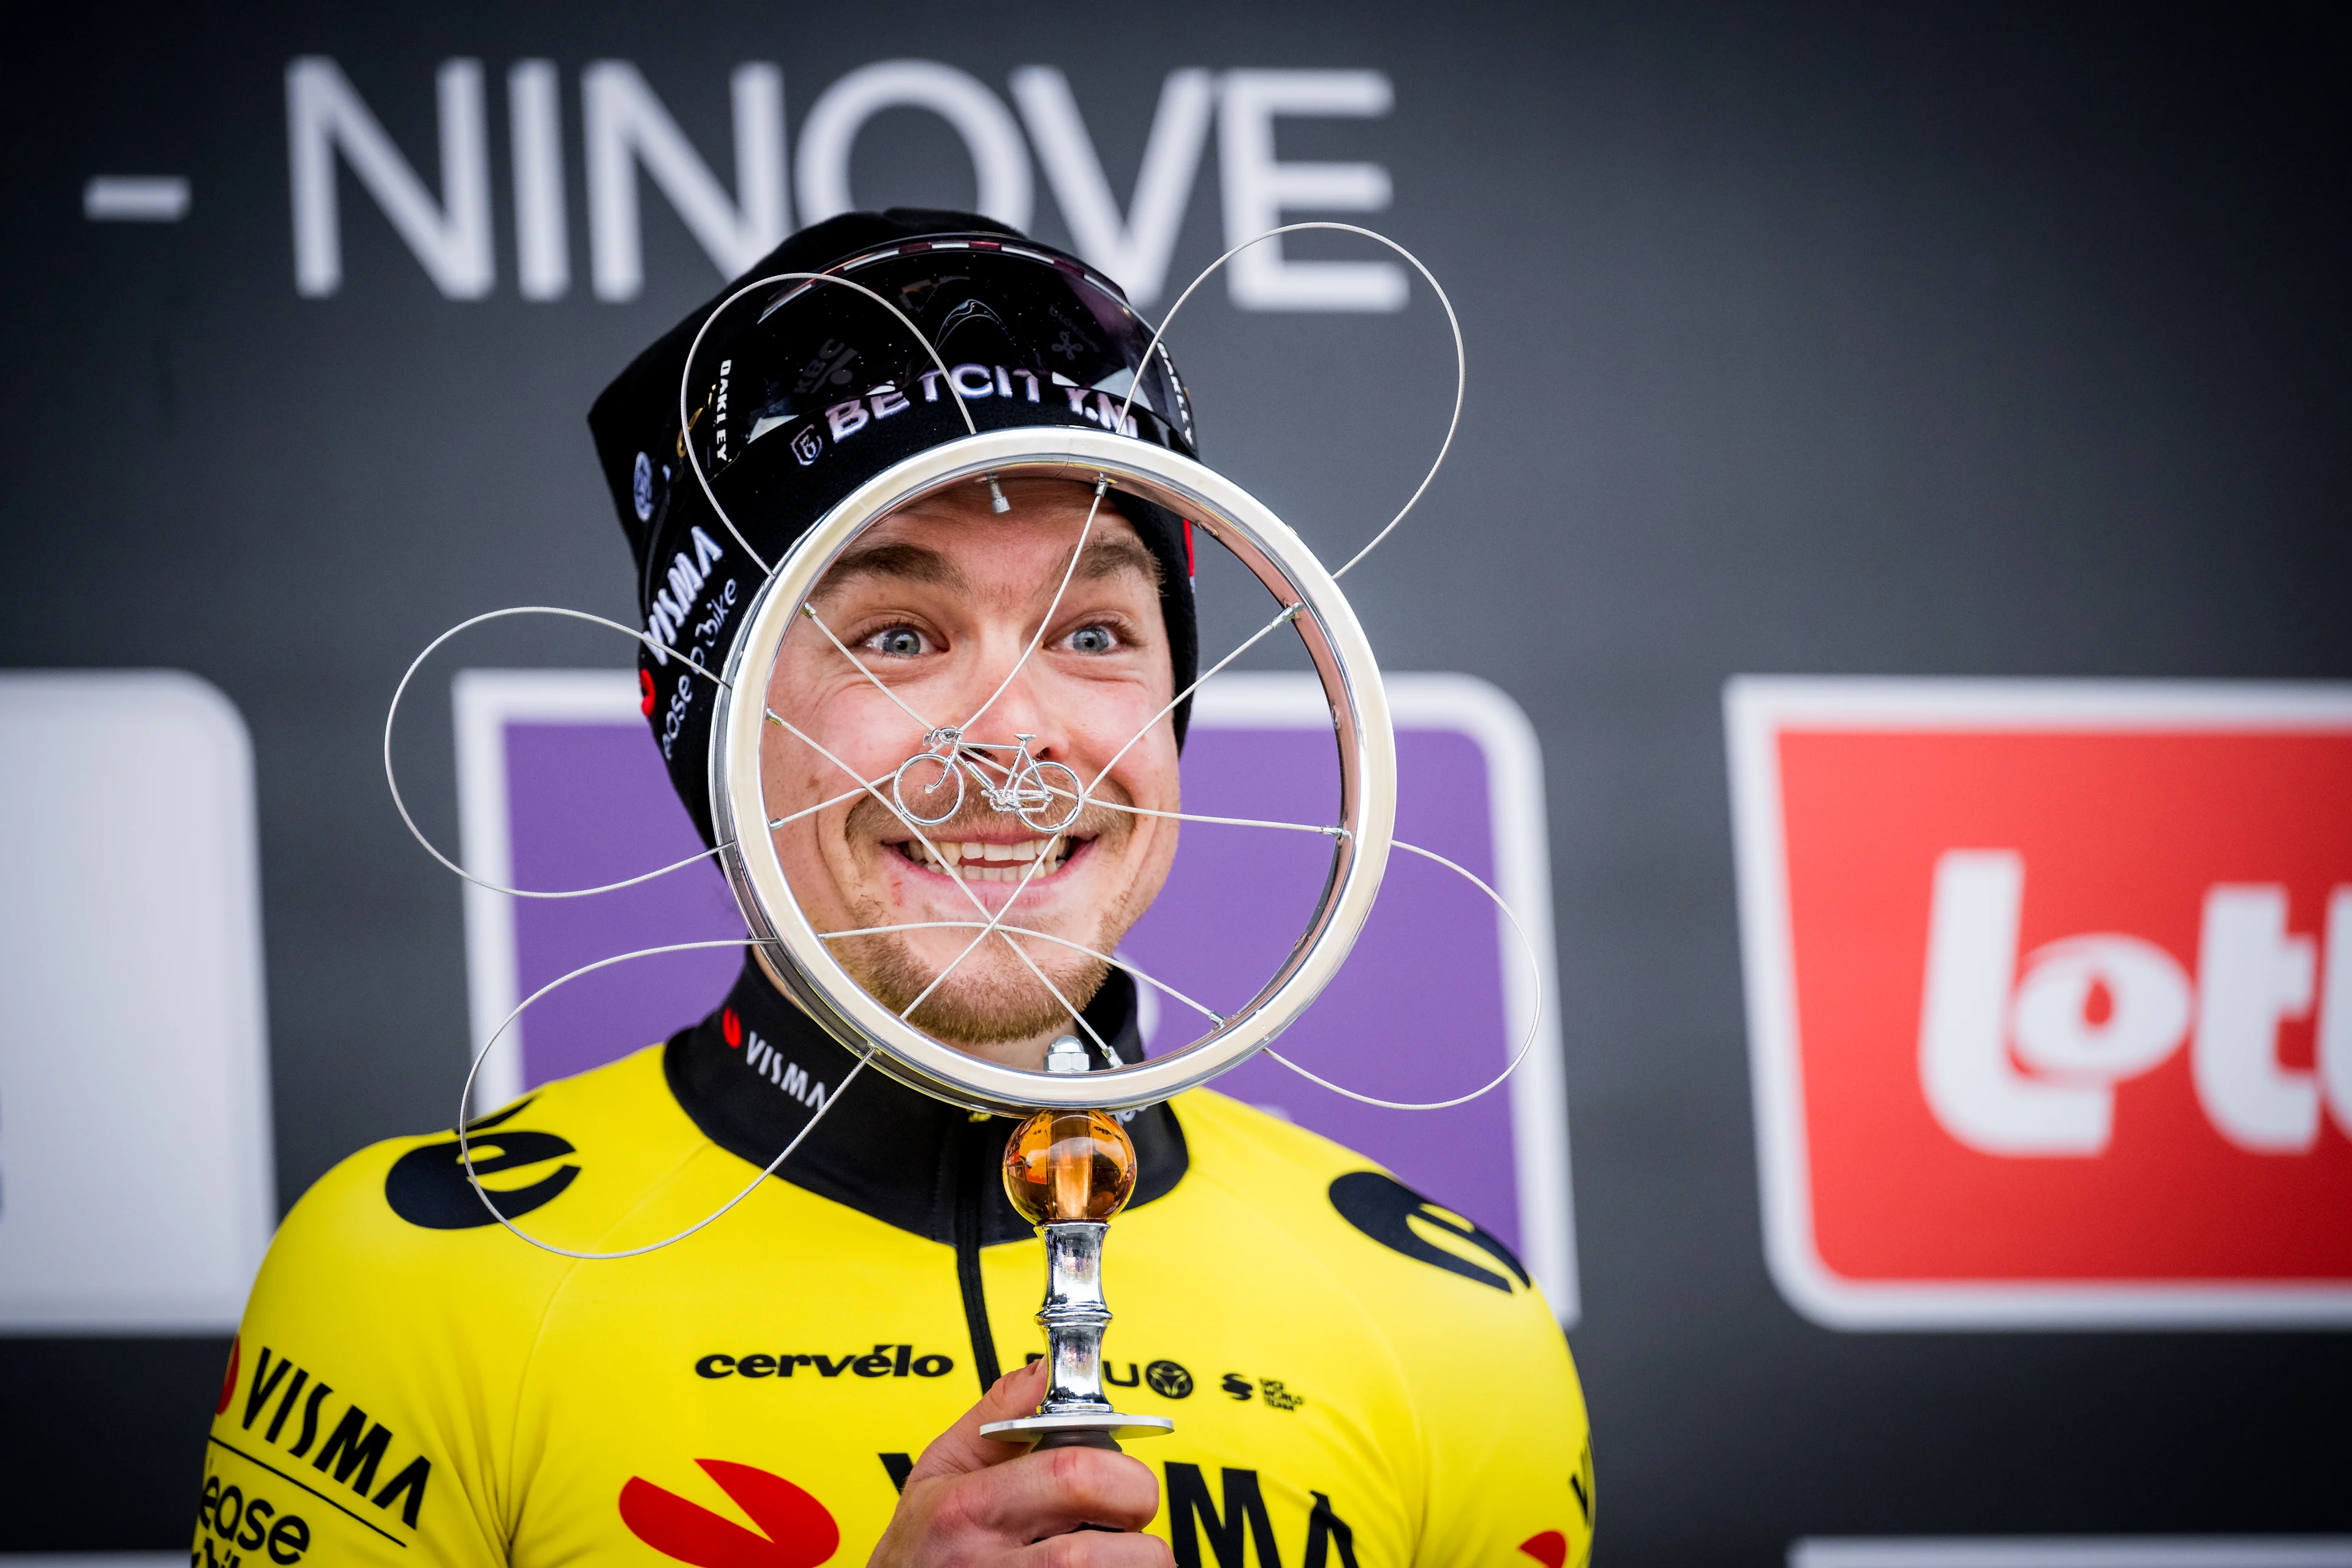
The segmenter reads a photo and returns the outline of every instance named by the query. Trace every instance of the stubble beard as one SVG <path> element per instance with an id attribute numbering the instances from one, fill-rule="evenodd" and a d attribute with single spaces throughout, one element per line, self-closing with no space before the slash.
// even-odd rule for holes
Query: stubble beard
<path id="1" fill-rule="evenodd" d="M 1071 1027 L 1070 1010 L 1087 1007 L 1107 980 L 1111 966 L 1104 960 L 1060 944 L 1008 934 L 990 935 L 934 987 L 940 966 L 917 956 L 905 932 L 845 939 L 834 948 L 849 975 L 880 1003 L 936 1038 L 957 1047 L 978 1049 L 1026 1040 Z M 1060 931 L 1054 933 L 1098 952 L 1108 952 L 1139 917 L 1147 899 L 1132 876 L 1089 932 Z M 1125 812 L 1090 804 L 1069 831 L 1094 838 L 1089 854 L 1119 863 L 1135 832 L 1137 819 Z M 898 818 L 870 795 L 853 808 L 844 826 L 850 842 L 873 845 Z M 856 927 L 894 923 L 881 899 L 867 891 L 850 900 Z M 957 839 L 959 826 L 985 820 L 978 812 L 922 830 L 934 842 Z M 1104 800 L 1130 805 L 1130 797 L 1113 782 L 1105 781 L 1097 791 Z M 1018 900 L 1003 917 L 1011 924 L 1027 924 Z M 947 932 L 966 941 L 982 933 L 976 930 Z M 1031 963 L 1052 982 L 1051 992 L 1039 979 Z"/>

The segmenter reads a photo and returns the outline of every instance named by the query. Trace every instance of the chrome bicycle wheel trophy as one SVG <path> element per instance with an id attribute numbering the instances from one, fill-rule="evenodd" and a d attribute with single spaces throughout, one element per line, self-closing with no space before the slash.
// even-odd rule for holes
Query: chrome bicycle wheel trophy
<path id="1" fill-rule="evenodd" d="M 955 365 L 892 300 L 858 280 L 858 262 L 835 274 L 781 273 L 742 286 L 709 312 L 688 350 L 678 394 L 678 428 L 696 432 L 695 390 L 719 416 L 675 454 L 727 532 L 762 572 L 719 670 L 685 658 L 690 678 L 717 684 L 707 760 L 714 847 L 748 927 L 747 945 L 763 972 L 857 1063 L 772 1161 L 724 1205 L 674 1236 L 614 1252 L 574 1251 L 532 1237 L 500 1212 L 478 1182 L 459 1119 L 461 1162 L 492 1218 L 527 1243 L 575 1258 L 614 1259 L 652 1252 L 719 1220 L 778 1169 L 866 1067 L 973 1113 L 1024 1118 L 1005 1146 L 1003 1187 L 1045 1243 L 1048 1392 L 1034 1414 L 982 1428 L 1002 1441 L 1103 1447 L 1173 1429 L 1170 1418 L 1118 1412 L 1104 1394 L 1101 1350 L 1112 1320 L 1103 1284 L 1108 1227 L 1134 1191 L 1138 1163 L 1122 1118 L 1213 1079 L 1264 1049 L 1302 1015 L 1338 972 L 1372 909 L 1391 851 L 1397 801 L 1396 742 L 1378 666 L 1338 582 L 1402 522 L 1444 463 L 1461 414 L 1464 351 L 1453 308 L 1425 266 L 1392 240 L 1353 226 L 1317 222 L 1273 230 L 1331 229 L 1378 241 L 1414 268 L 1446 310 L 1457 366 L 1453 417 L 1434 462 L 1402 508 L 1334 573 L 1277 516 L 1237 485 L 1170 446 L 1137 437 L 1136 411 L 1146 384 L 1190 433 L 1185 395 L 1159 350 L 1168 324 L 1233 250 L 1197 277 L 1123 372 L 1087 384 L 1023 370 Z M 984 703 L 965 715 L 921 713 L 877 674 L 824 619 L 815 601 L 866 534 L 926 502 L 983 488 L 997 518 L 1012 510 L 1005 487 L 1043 479 L 1094 500 L 1053 569 L 1060 582 L 1036 633 Z M 996 708 L 1037 651 L 1114 493 L 1182 521 L 1188 572 L 1194 531 L 1223 550 L 1271 597 L 1272 618 L 1171 698 L 1088 778 Z M 729 357 L 697 374 L 703 338 L 738 302 L 753 301 L 760 320 L 821 288 L 824 296 L 888 317 L 918 351 L 887 384 L 826 411 L 835 439 L 947 392 L 966 432 L 886 467 L 828 507 L 772 566 L 752 550 L 712 489 L 701 456 L 723 450 Z M 1252 994 L 1215 1010 L 1111 951 L 1126 925 L 1105 918 L 1092 942 L 1024 922 L 1024 895 L 1101 813 L 1127 813 L 1136 833 L 1190 822 L 1320 837 L 1329 855 L 1300 929 Z M 1202 687 L 1255 646 L 1286 632 L 1311 666 L 1331 720 L 1338 793 L 1329 816 L 1310 823 L 1195 814 L 1121 795 L 1113 769 Z M 832 810 L 881 812 L 914 866 L 944 875 L 946 919 L 813 920 L 787 867 L 807 865 L 808 818 Z M 910 1022 L 927 997 L 985 947 L 1024 987 L 1032 976 L 1071 1025 L 1033 1071 L 981 1056 Z M 1126 1060 L 1038 961 L 1055 951 L 1118 971 L 1206 1021 L 1190 1041 Z M 945 930 L 971 939 L 901 1005 L 845 966 L 837 944 Z M 788 714 L 801 688 L 782 677 L 786 656 L 866 701 L 844 746 L 866 760 L 856 767 Z M 393 773 L 390 735 L 402 695 L 427 656 L 468 626 L 509 615 L 548 614 L 601 622 L 665 653 L 646 633 L 576 611 L 529 606 L 478 615 L 434 640 L 404 677 L 385 722 L 385 774 L 404 821 L 436 860 L 466 876 L 415 829 Z M 1020 377 L 1032 405 L 1050 393 L 1087 422 L 979 429 L 966 398 L 1013 397 Z M 1538 1037 L 1534 1022 L 1502 1074 L 1472 1093 L 1422 1104 L 1373 1099 L 1276 1058 L 1333 1093 L 1396 1110 L 1443 1110 L 1498 1088 Z M 613 957 L 566 975 L 527 998 L 478 1048 L 466 1097 L 491 1046 L 530 1002 L 593 970 L 650 953 L 733 943 L 690 942 Z M 1000 838 L 936 843 L 932 831 L 981 818 L 997 822 Z M 505 895 L 562 899 L 612 890 L 693 864 L 698 856 L 609 887 Z M 1433 851 L 1398 844 L 1470 879 L 1519 925 L 1491 887 Z M 1078 277 L 1080 266 L 990 241 L 990 247 Z M 823 450 L 811 427 L 790 444 L 804 466 Z M 1108 284 L 1102 310 L 1140 326 Z M 985 900 L 971 880 L 1019 883 Z"/>
<path id="2" fill-rule="evenodd" d="M 1102 1394 L 1099 1347 L 1111 1320 L 1101 1284 L 1105 1234 L 1134 1184 L 1135 1152 L 1113 1112 L 1150 1106 L 1205 1082 L 1259 1050 L 1299 1016 L 1335 974 L 1370 911 L 1389 852 L 1397 789 L 1394 738 L 1378 668 L 1352 610 L 1311 552 L 1268 510 L 1230 481 L 1181 455 L 1109 432 L 1018 429 L 975 434 L 925 451 L 881 473 L 836 506 L 802 538 L 753 598 L 746 628 L 720 676 L 726 686 L 711 748 L 711 802 L 725 868 L 768 975 L 843 1045 L 907 1085 L 978 1112 L 1027 1117 L 1008 1144 L 1004 1185 L 1016 1209 L 1042 1230 L 1048 1268 L 1044 1310 L 1053 1384 L 1037 1415 L 987 1429 L 1002 1439 L 1099 1443 L 1170 1430 L 1170 1420 L 1117 1412 Z M 809 604 L 828 573 L 871 526 L 949 487 L 1045 478 L 1123 490 L 1187 518 L 1255 575 L 1278 608 L 1265 631 L 1289 626 L 1318 672 L 1331 713 L 1339 765 L 1339 821 L 1301 826 L 1327 836 L 1331 858 L 1322 890 L 1286 959 L 1243 1006 L 1208 1017 L 1197 1038 L 1149 1058 L 1090 1071 L 1078 1010 L 1041 1072 L 1002 1065 L 929 1035 L 854 978 L 834 952 L 844 932 L 818 931 L 795 896 L 775 838 L 790 818 L 769 786 L 775 758 L 762 743 L 779 732 L 817 745 L 770 702 L 771 676 L 791 632 L 814 618 Z M 974 804 L 1047 835 L 1070 825 L 1095 787 L 1065 765 L 1031 759 L 1028 736 L 913 723 L 909 753 L 879 782 L 839 769 L 840 788 L 881 801 L 933 856 L 940 854 L 924 831 Z M 974 942 L 1038 936 L 1020 924 L 1018 898 L 992 912 L 973 900 Z"/>

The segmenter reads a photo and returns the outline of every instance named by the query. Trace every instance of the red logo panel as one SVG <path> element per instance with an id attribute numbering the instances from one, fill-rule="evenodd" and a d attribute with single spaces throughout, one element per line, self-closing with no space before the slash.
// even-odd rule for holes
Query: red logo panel
<path id="1" fill-rule="evenodd" d="M 2326 688 L 2158 687 L 2133 683 L 1741 680 L 1728 691 L 1744 939 L 1769 1258 L 1784 1294 L 1816 1320 L 1847 1327 L 2352 1321 L 2352 690 Z"/>
<path id="2" fill-rule="evenodd" d="M 753 1466 L 705 1458 L 696 1461 L 758 1527 L 757 1532 L 639 1477 L 631 1477 L 619 1495 L 618 1510 L 634 1535 L 663 1554 L 699 1568 L 816 1568 L 835 1554 L 841 1538 L 837 1524 L 820 1500 L 785 1478 Z"/>

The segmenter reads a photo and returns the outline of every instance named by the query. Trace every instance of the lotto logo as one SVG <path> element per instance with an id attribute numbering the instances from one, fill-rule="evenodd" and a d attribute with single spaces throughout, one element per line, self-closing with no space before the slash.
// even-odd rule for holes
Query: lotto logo
<path id="1" fill-rule="evenodd" d="M 2339 1127 L 2352 1132 L 2352 885 L 2333 888 L 2327 900 L 2326 1003 L 2318 1009 L 2316 1072 L 2284 1067 L 2278 1044 L 2282 1028 L 2313 1011 L 2316 968 L 2314 940 L 2288 933 L 2289 889 L 2284 884 L 2214 884 L 2201 900 L 2197 983 L 2165 947 L 2133 934 L 2085 933 L 2059 939 L 2027 955 L 2023 979 L 2015 978 L 2025 879 L 2024 858 L 2011 851 L 1948 850 L 1936 862 L 1919 1048 L 1922 1089 L 1937 1121 L 1956 1141 L 1990 1154 L 2098 1155 L 2113 1144 L 2116 1085 L 2154 1070 L 2192 1037 L 2192 1082 L 2204 1116 L 2223 1139 L 2247 1152 L 2301 1153 L 2320 1140 L 2323 1084 Z"/>
<path id="2" fill-rule="evenodd" d="M 1739 679 L 1727 690 L 1743 942 L 1768 1258 L 1783 1294 L 1815 1321 L 1843 1328 L 2352 1322 L 2352 688 Z"/>

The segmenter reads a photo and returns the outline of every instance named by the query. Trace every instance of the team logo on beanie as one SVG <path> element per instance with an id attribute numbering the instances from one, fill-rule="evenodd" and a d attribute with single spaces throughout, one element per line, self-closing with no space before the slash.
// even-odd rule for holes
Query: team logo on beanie
<path id="1" fill-rule="evenodd" d="M 650 521 L 654 506 L 652 466 L 648 455 L 641 449 L 635 456 L 633 470 L 633 500 L 635 515 L 641 522 Z"/>

